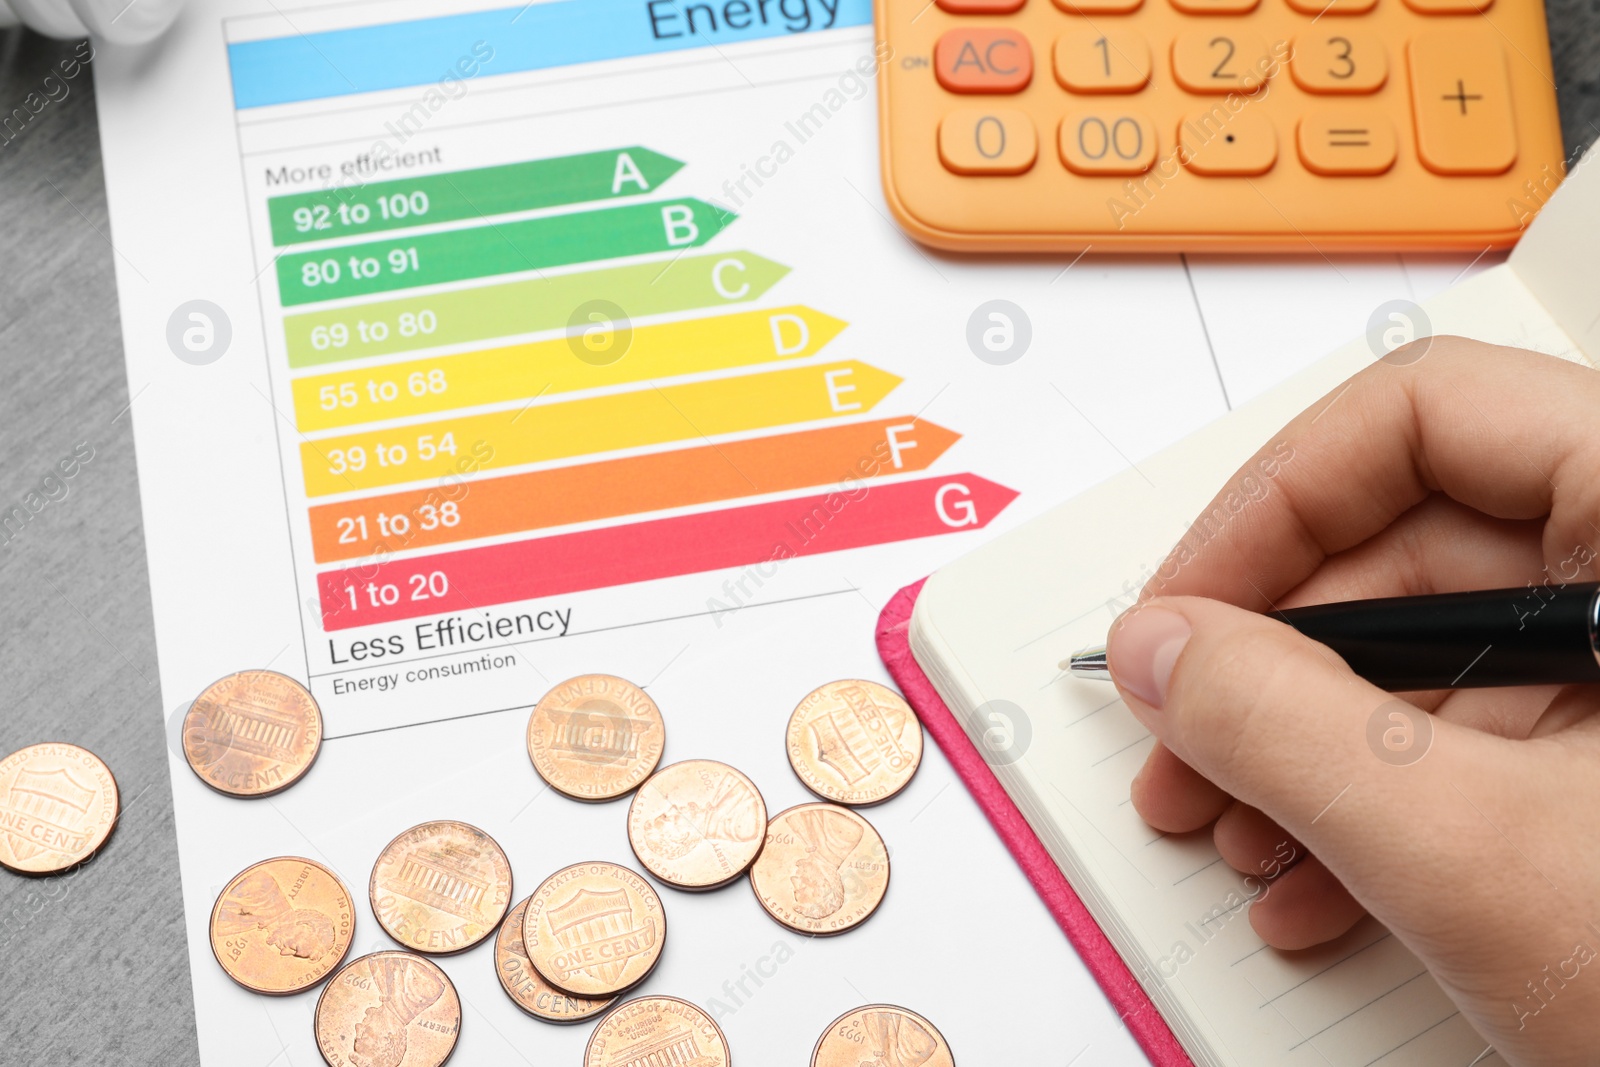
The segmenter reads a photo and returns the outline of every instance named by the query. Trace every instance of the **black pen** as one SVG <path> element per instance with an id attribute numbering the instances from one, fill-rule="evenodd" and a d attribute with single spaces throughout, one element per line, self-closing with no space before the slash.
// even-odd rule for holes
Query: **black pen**
<path id="1" fill-rule="evenodd" d="M 1269 614 L 1338 653 L 1356 674 L 1384 690 L 1397 691 L 1600 682 L 1600 583 L 1590 582 L 1331 603 L 1273 611 Z M 1059 665 L 1075 677 L 1110 679 L 1104 645 L 1078 652 Z"/>

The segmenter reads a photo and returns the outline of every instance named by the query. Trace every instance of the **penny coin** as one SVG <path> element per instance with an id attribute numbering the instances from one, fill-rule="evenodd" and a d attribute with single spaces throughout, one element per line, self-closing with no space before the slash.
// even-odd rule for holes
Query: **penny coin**
<path id="1" fill-rule="evenodd" d="M 323 727 L 320 710 L 309 691 L 296 680 L 270 670 L 246 670 L 227 676 L 211 684 L 195 700 L 184 717 L 181 742 L 187 762 L 202 781 L 215 790 L 234 797 L 249 798 L 266 796 L 285 790 L 306 774 L 319 752 Z"/>
<path id="2" fill-rule="evenodd" d="M 705 890 L 728 884 L 746 871 L 759 853 L 766 832 L 766 806 L 753 781 L 732 767 L 716 761 L 699 759 L 676 763 L 654 774 L 637 790 L 629 809 L 628 831 L 631 848 L 647 870 L 665 882 L 682 889 Z"/>
<path id="3" fill-rule="evenodd" d="M 891 689 L 871 681 L 843 680 L 825 684 L 804 697 L 790 716 L 785 744 L 791 766 L 804 785 L 822 799 L 853 806 L 868 806 L 885 801 L 902 790 L 915 774 L 922 756 L 923 738 L 920 722 L 906 701 Z"/>
<path id="4" fill-rule="evenodd" d="M 494 932 L 509 907 L 513 876 L 505 853 L 489 834 L 464 822 L 447 820 L 423 823 L 400 834 L 381 851 L 369 881 L 370 904 L 380 925 L 394 940 L 414 951 L 445 956 L 467 950 Z"/>
<path id="5" fill-rule="evenodd" d="M 890 873 L 889 856 L 880 836 L 867 820 L 852 810 L 831 804 L 807 803 L 786 810 L 770 820 L 763 849 L 750 871 L 750 880 L 760 905 L 779 923 L 802 934 L 821 935 L 839 934 L 865 921 L 876 910 L 886 894 Z"/>
<path id="6" fill-rule="evenodd" d="M 440 1067 L 449 1059 L 459 1037 L 462 1018 L 461 1002 L 448 976 L 434 962 L 410 952 L 386 950 L 360 957 L 341 968 L 325 986 L 315 1009 L 314 1026 L 319 1050 L 329 1067 Z"/>
<path id="7" fill-rule="evenodd" d="M 495 959 L 497 975 L 504 990 L 518 1007 L 537 1018 L 556 1023 L 572 1023 L 591 1018 L 610 1007 L 616 998 L 591 999 L 573 996 L 553 988 L 533 968 L 523 945 L 523 922 L 527 903 L 526 898 L 515 905 L 501 925 L 496 943 Z"/>
<path id="8" fill-rule="evenodd" d="M 811 1060 L 811 1067 L 856 1067 L 863 1064 L 915 1064 L 919 1067 L 954 1067 L 954 1058 L 942 1034 L 925 1018 L 902 1007 L 878 1004 L 856 1008 L 832 1022 L 818 1041 Z"/>
<path id="9" fill-rule="evenodd" d="M 660 960 L 667 932 L 663 902 L 643 876 L 628 868 L 607 862 L 596 861 L 571 865 L 548 877 L 528 899 L 523 926 L 524 947 L 534 968 L 554 987 L 584 997 L 610 997 L 634 986 L 648 976 Z"/>
<path id="10" fill-rule="evenodd" d="M 94 754 L 74 744 L 50 742 L 28 746 L 0 760 L 0 865 L 22 874 L 50 874 L 67 870 L 92 856 L 110 836 L 119 813 L 119 790 L 109 767 Z"/>
<path id="11" fill-rule="evenodd" d="M 674 997 L 648 996 L 626 1002 L 607 1015 L 597 1026 L 585 1050 L 584 1067 L 633 1067 L 637 1065 L 682 1065 L 696 1067 L 731 1067 L 731 1057 L 725 1036 L 715 1022 L 695 1005 Z"/>
<path id="12" fill-rule="evenodd" d="M 572 678 L 554 687 L 541 699 L 530 716 L 526 738 L 528 752 L 536 770 L 551 787 L 572 798 L 587 801 L 606 801 L 626 794 L 648 777 L 659 763 L 664 745 L 664 724 L 658 707 L 642 689 L 618 677 L 593 674 Z"/>
<path id="13" fill-rule="evenodd" d="M 310 988 L 339 966 L 350 948 L 354 930 L 354 907 L 349 892 L 335 874 L 314 860 L 282 856 L 256 863 L 237 875 L 219 895 L 210 918 L 210 944 L 220 965 L 233 980 L 253 992 L 271 995 L 295 994 Z"/>

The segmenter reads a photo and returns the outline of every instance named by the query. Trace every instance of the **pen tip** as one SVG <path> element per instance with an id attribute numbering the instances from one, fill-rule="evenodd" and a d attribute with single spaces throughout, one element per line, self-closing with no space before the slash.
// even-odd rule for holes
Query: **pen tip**
<path id="1" fill-rule="evenodd" d="M 1106 648 L 1101 645 L 1088 647 L 1075 652 L 1067 659 L 1060 662 L 1058 666 L 1075 677 L 1091 679 L 1110 680 L 1111 676 L 1108 666 Z"/>

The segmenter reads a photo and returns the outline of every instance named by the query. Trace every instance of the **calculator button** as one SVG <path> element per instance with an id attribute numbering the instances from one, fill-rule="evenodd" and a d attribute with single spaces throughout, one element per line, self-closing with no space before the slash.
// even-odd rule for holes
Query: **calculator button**
<path id="1" fill-rule="evenodd" d="M 1252 176 L 1267 173 L 1277 160 L 1277 137 L 1270 120 L 1247 107 L 1233 114 L 1219 104 L 1209 111 L 1194 113 L 1179 126 L 1178 137 L 1180 160 L 1194 173 L 1207 176 Z"/>
<path id="2" fill-rule="evenodd" d="M 1359 94 L 1375 92 L 1385 84 L 1388 72 L 1385 46 L 1376 35 L 1334 28 L 1304 35 L 1296 39 L 1290 66 L 1292 78 L 1304 91 L 1317 94 Z"/>
<path id="3" fill-rule="evenodd" d="M 1159 141 L 1154 126 L 1143 114 L 1117 109 L 1105 109 L 1068 114 L 1061 122 L 1058 139 L 1060 155 L 1065 166 L 1074 173 L 1091 176 L 1128 176 L 1142 174 L 1153 166 Z"/>
<path id="4" fill-rule="evenodd" d="M 1408 48 L 1411 76 L 1411 91 L 1419 156 L 1427 169 L 1442 175 L 1499 174 L 1513 165 L 1518 151 L 1504 54 L 1498 41 L 1478 32 L 1460 31 L 1429 34 L 1412 39 Z"/>
<path id="5" fill-rule="evenodd" d="M 993 15 L 1012 14 L 1024 7 L 1025 0 L 935 0 L 936 6 L 947 13 L 956 14 Z"/>
<path id="6" fill-rule="evenodd" d="M 1254 10 L 1259 4 L 1259 0 L 1171 0 L 1172 6 L 1179 11 L 1186 14 L 1201 15 L 1246 14 Z"/>
<path id="7" fill-rule="evenodd" d="M 1326 176 L 1370 176 L 1384 173 L 1393 165 L 1397 154 L 1397 139 L 1392 123 L 1375 109 L 1330 109 L 1311 112 L 1299 122 L 1297 140 L 1300 159 L 1309 171 Z"/>
<path id="8" fill-rule="evenodd" d="M 1270 69 L 1267 48 L 1258 36 L 1226 27 L 1213 29 L 1184 31 L 1173 38 L 1172 57 L 1174 77 L 1181 87 L 1193 93 L 1251 93 L 1262 86 Z"/>
<path id="9" fill-rule="evenodd" d="M 1365 15 L 1375 8 L 1377 0 L 1287 0 L 1288 6 L 1296 12 L 1319 18 L 1323 15 L 1339 16 L 1344 15 Z"/>
<path id="10" fill-rule="evenodd" d="M 961 109 L 950 112 L 940 123 L 938 141 L 940 160 L 949 171 L 964 175 L 1014 175 L 1024 173 L 1033 166 L 1037 156 L 1037 135 L 1031 119 L 1020 110 L 997 109 Z"/>
<path id="11" fill-rule="evenodd" d="M 1136 34 L 1120 32 L 1100 32 L 1091 28 L 1062 34 L 1055 43 L 1053 53 L 1055 74 L 1060 83 L 1069 90 L 1080 93 L 1131 93 L 1143 89 L 1150 79 L 1151 55 L 1147 42 Z"/>
<path id="12" fill-rule="evenodd" d="M 1057 7 L 1068 14 L 1081 15 L 1128 14 L 1137 10 L 1142 4 L 1143 0 L 1052 0 Z"/>
<path id="13" fill-rule="evenodd" d="M 951 92 L 966 94 L 1003 94 L 1019 92 L 1030 84 L 1033 66 L 1030 44 L 1021 33 L 1008 29 L 986 28 L 959 28 L 947 31 L 936 42 L 934 59 L 935 73 L 939 84 Z"/>
<path id="14" fill-rule="evenodd" d="M 1486 11 L 1492 6 L 1493 0 L 1405 0 L 1406 6 L 1417 13 L 1427 15 L 1443 15 L 1476 14 Z"/>

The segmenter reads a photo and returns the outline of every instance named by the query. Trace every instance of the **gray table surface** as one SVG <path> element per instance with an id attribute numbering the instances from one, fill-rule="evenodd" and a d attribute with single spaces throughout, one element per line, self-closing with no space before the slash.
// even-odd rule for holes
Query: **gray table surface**
<path id="1" fill-rule="evenodd" d="M 19 501 L 82 441 L 93 447 L 93 459 L 70 481 L 67 496 L 48 505 L 10 541 L 0 537 L 0 586 L 11 615 L 0 627 L 0 754 L 43 739 L 71 740 L 93 749 L 111 765 L 123 790 L 125 816 L 102 855 L 71 876 L 45 880 L 0 875 L 0 1059 L 15 1064 L 189 1064 L 198 1063 L 159 692 L 149 588 L 91 71 L 0 149 L 0 214 L 9 220 L 0 237 L 0 355 L 7 383 L 0 390 L 0 512 Z M 1600 136 L 1600 0 L 1553 0 L 1549 7 L 1555 71 L 1569 159 Z M 0 117 L 9 114 L 73 45 L 9 30 L 0 41 Z"/>

